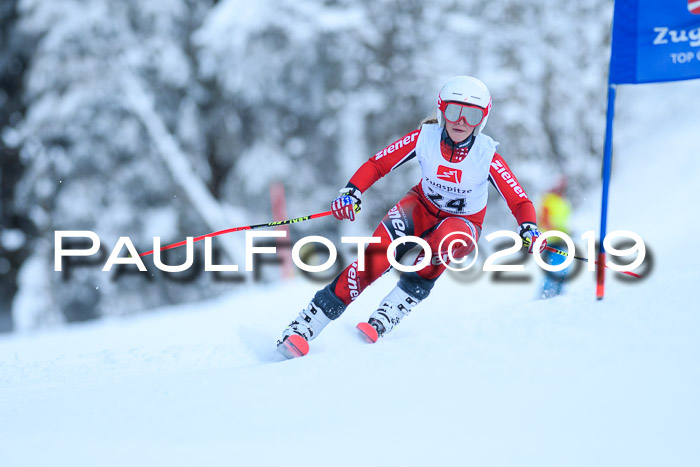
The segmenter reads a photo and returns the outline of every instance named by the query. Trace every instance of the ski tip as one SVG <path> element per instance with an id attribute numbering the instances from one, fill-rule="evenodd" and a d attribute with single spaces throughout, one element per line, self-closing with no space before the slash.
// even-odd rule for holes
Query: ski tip
<path id="1" fill-rule="evenodd" d="M 364 338 L 368 343 L 376 343 L 379 337 L 377 331 L 373 326 L 366 322 L 359 322 L 356 327 Z"/>
<path id="2" fill-rule="evenodd" d="M 288 359 L 300 357 L 307 355 L 309 351 L 309 343 L 301 336 L 296 334 L 292 334 L 280 344 L 277 346 L 278 351 Z"/>

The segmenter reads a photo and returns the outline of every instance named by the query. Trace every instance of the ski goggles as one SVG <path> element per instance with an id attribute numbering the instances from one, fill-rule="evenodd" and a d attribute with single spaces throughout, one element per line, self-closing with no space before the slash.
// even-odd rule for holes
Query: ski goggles
<path id="1" fill-rule="evenodd" d="M 452 102 L 443 102 L 440 103 L 440 108 L 446 120 L 451 123 L 455 123 L 462 119 L 471 127 L 476 127 L 482 122 L 488 113 L 488 110 L 477 106 L 467 104 Z"/>

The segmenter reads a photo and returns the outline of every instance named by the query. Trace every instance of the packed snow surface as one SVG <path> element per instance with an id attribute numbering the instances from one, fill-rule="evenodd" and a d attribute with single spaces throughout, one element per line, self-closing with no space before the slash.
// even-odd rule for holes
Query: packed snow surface
<path id="1" fill-rule="evenodd" d="M 394 272 L 385 275 L 314 341 L 309 356 L 284 362 L 273 347 L 283 328 L 309 300 L 319 285 L 300 278 L 291 282 L 252 289 L 202 303 L 156 310 L 149 314 L 0 337 L 0 466 L 9 466 L 300 465 L 648 466 L 700 466 L 700 314 L 696 303 L 700 272 L 692 250 L 700 225 L 694 205 L 696 182 L 700 178 L 697 82 L 620 88 L 617 104 L 628 117 L 616 122 L 615 159 L 609 230 L 632 230 L 643 237 L 651 254 L 645 280 L 621 281 L 608 271 L 605 300 L 595 301 L 593 273 L 582 270 L 564 295 L 547 301 L 535 300 L 542 276 L 530 261 L 523 281 L 497 281 L 485 272 L 466 281 L 454 274 L 441 278 L 429 299 L 375 346 L 363 343 L 357 336 L 353 325 L 366 318 L 398 279 Z M 577 213 L 576 231 L 598 230 L 599 189 Z"/>

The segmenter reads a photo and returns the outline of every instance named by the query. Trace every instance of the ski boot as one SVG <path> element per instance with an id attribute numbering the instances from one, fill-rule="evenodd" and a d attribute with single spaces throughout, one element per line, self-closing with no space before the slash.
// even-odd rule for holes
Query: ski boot
<path id="1" fill-rule="evenodd" d="M 362 334 L 368 342 L 374 343 L 381 337 L 392 330 L 420 301 L 407 293 L 397 285 L 384 299 L 376 311 L 372 314 L 367 322 L 362 322 L 357 325 L 357 328 Z"/>
<path id="2" fill-rule="evenodd" d="M 342 314 L 346 306 L 335 294 L 329 286 L 318 292 L 305 309 L 301 311 L 297 318 L 288 325 L 283 332 L 281 339 L 277 341 L 277 350 L 288 358 L 304 356 L 310 351 L 308 342 L 315 338 L 330 322 Z"/>
<path id="3" fill-rule="evenodd" d="M 370 317 L 368 321 L 359 323 L 357 328 L 367 342 L 374 343 L 382 336 L 390 331 L 419 303 L 428 297 L 437 279 L 427 279 L 420 277 L 415 271 L 402 274 L 397 286 L 386 296 L 379 307 Z"/>
<path id="4" fill-rule="evenodd" d="M 288 358 L 298 357 L 306 355 L 309 350 L 309 346 L 308 342 L 317 336 L 327 325 L 331 321 L 323 312 L 312 300 L 307 307 L 301 311 L 297 318 L 288 325 L 283 332 L 282 337 L 277 343 L 277 347 L 280 352 Z"/>

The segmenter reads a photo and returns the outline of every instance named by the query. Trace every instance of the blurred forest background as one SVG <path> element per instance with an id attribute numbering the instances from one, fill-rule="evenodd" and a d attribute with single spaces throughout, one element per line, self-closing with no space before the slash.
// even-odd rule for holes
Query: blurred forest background
<path id="1" fill-rule="evenodd" d="M 285 188 L 289 218 L 324 211 L 360 164 L 435 112 L 437 92 L 444 81 L 457 74 L 476 75 L 488 85 L 493 97 L 493 112 L 485 132 L 501 143 L 500 150 L 533 198 L 566 174 L 574 207 L 599 179 L 604 133 L 612 1 L 563 2 L 556 0 L 431 0 L 262 0 L 254 2 L 239 0 L 2 0 L 0 10 L 0 328 L 20 330 L 132 313 L 168 304 L 199 300 L 252 285 L 251 277 L 221 278 L 214 274 L 163 274 L 147 261 L 148 273 L 140 273 L 132 266 L 102 273 L 102 265 L 120 236 L 129 236 L 140 252 L 150 250 L 155 235 L 168 243 L 222 229 L 272 220 L 270 188 L 279 183 Z M 352 225 L 327 219 L 294 225 L 291 240 L 313 233 L 336 239 L 342 234 L 370 234 L 385 211 L 419 179 L 417 164 L 397 171 L 368 191 L 360 221 Z M 70 270 L 70 275 L 54 272 L 54 232 L 58 230 L 92 230 L 102 238 L 102 256 Z M 516 228 L 505 204 L 492 192 L 488 219 L 490 229 Z M 243 235 L 218 241 L 221 263 L 243 265 Z M 166 262 L 177 265 L 184 260 L 184 248 L 166 256 Z M 278 280 L 279 272 L 269 272 L 263 280 Z"/>

